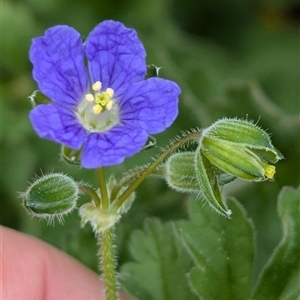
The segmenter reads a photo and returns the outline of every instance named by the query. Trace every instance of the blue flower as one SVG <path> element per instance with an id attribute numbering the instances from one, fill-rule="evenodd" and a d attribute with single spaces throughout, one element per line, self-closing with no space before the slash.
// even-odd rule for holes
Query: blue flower
<path id="1" fill-rule="evenodd" d="M 91 168 L 119 164 L 126 158 L 140 151 L 145 144 L 149 134 L 155 134 L 163 131 L 173 123 L 178 113 L 178 97 L 180 93 L 180 89 L 174 82 L 160 78 L 151 78 L 143 80 L 146 73 L 145 50 L 133 29 L 128 29 L 121 23 L 113 21 L 105 21 L 96 26 L 83 44 L 79 33 L 73 28 L 66 26 L 56 26 L 48 29 L 43 36 L 33 39 L 30 51 L 30 59 L 33 64 L 33 77 L 37 81 L 40 91 L 51 99 L 53 103 L 37 105 L 30 113 L 30 118 L 34 128 L 39 136 L 59 143 L 73 149 L 82 149 L 81 163 L 84 168 Z"/>

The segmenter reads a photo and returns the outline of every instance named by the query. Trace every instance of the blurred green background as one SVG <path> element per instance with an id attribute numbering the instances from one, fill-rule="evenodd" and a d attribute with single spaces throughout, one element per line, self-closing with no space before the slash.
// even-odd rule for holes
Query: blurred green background
<path id="1" fill-rule="evenodd" d="M 50 26 L 65 24 L 74 26 L 85 38 L 96 24 L 106 19 L 120 20 L 128 27 L 135 28 L 147 51 L 147 63 L 162 67 L 160 76 L 176 81 L 181 87 L 180 114 L 172 127 L 156 137 L 158 146 L 166 146 L 171 138 L 191 128 L 208 126 L 219 118 L 236 116 L 253 120 L 270 133 L 275 146 L 283 153 L 286 159 L 278 164 L 275 181 L 254 184 L 236 180 L 224 190 L 225 195 L 236 197 L 244 206 L 254 222 L 257 232 L 256 240 L 257 244 L 256 270 L 265 261 L 280 238 L 281 232 L 276 209 L 277 192 L 285 185 L 297 186 L 299 182 L 299 43 L 300 8 L 299 2 L 291 0 L 227 0 L 198 0 L 106 0 L 102 1 L 90 0 L 2 0 L 1 85 L 1 224 L 36 236 L 70 253 L 92 269 L 97 270 L 96 245 L 90 226 L 80 229 L 80 221 L 76 211 L 67 217 L 62 225 L 56 222 L 54 226 L 47 226 L 46 222 L 31 218 L 22 207 L 19 192 L 23 192 L 34 176 L 53 171 L 62 171 L 71 175 L 77 180 L 85 180 L 95 184 L 95 175 L 93 171 L 82 170 L 62 163 L 59 158 L 60 146 L 49 141 L 39 139 L 33 130 L 28 118 L 28 113 L 31 108 L 28 97 L 37 87 L 31 76 L 31 66 L 28 55 L 31 39 L 42 34 Z M 163 220 L 186 218 L 186 201 L 189 195 L 182 195 L 168 189 L 163 180 L 149 179 L 137 190 L 137 198 L 132 208 L 122 219 L 118 225 L 116 242 L 118 246 L 120 264 L 129 259 L 126 243 L 133 229 L 140 228 L 146 218 L 157 217 Z M 119 177 L 130 168 L 148 162 L 159 150 L 153 149 L 127 159 L 123 165 L 107 168 L 107 174 L 115 174 Z M 83 197 L 79 204 L 88 199 Z"/>

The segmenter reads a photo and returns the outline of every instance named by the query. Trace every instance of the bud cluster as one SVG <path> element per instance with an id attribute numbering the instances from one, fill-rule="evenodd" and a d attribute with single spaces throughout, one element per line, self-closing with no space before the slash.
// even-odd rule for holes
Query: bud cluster
<path id="1" fill-rule="evenodd" d="M 224 200 L 221 196 L 221 189 L 223 185 L 237 178 L 239 178 L 250 181 L 260 181 L 273 179 L 275 172 L 275 168 L 274 164 L 283 158 L 282 154 L 274 147 L 268 134 L 256 125 L 249 121 L 236 119 L 221 119 L 202 131 L 201 136 L 198 142 L 198 146 L 195 152 L 177 153 L 170 156 L 165 165 L 166 171 L 166 180 L 171 188 L 184 192 L 194 192 L 198 193 L 218 212 L 228 217 L 232 214 L 228 209 Z"/>

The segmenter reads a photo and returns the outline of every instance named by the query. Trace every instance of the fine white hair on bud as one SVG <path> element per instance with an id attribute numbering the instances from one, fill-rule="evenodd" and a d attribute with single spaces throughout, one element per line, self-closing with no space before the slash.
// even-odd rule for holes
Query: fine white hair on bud
<path id="1" fill-rule="evenodd" d="M 49 173 L 51 174 L 44 175 L 36 179 L 21 196 L 23 200 L 23 205 L 28 212 L 33 216 L 48 220 L 48 222 L 52 222 L 56 217 L 61 222 L 64 216 L 69 213 L 75 208 L 79 193 L 79 189 L 77 183 L 70 177 L 61 173 Z"/>
<path id="2" fill-rule="evenodd" d="M 189 152 L 179 153 L 181 152 L 173 154 L 165 163 L 166 171 L 166 181 L 169 186 L 174 189 L 180 192 L 195 193 L 199 193 L 199 185 L 197 181 L 196 174 L 194 169 L 195 153 Z"/>
<path id="3" fill-rule="evenodd" d="M 203 130 L 202 136 L 199 142 L 199 152 L 209 160 L 211 164 L 224 172 L 245 180 L 254 181 L 260 181 L 273 179 L 275 172 L 275 164 L 283 158 L 282 154 L 274 147 L 268 133 L 252 122 L 247 120 L 241 120 L 236 118 L 232 119 L 225 118 L 215 122 L 209 127 Z"/>

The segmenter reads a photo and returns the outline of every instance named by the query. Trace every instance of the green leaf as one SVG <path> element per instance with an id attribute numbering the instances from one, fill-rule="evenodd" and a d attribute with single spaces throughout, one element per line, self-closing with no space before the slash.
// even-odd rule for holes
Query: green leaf
<path id="1" fill-rule="evenodd" d="M 128 274 L 121 273 L 119 280 L 128 293 L 136 299 L 150 300 L 154 299 L 140 283 L 140 281 L 135 277 L 128 273 Z M 129 265 L 129 272 L 131 272 L 134 270 L 130 270 L 130 263 Z"/>
<path id="2" fill-rule="evenodd" d="M 190 276 L 190 283 L 192 288 L 196 292 L 200 299 L 211 300 L 215 299 L 220 300 L 249 299 L 253 259 L 254 255 L 254 240 L 252 223 L 248 220 L 245 211 L 237 201 L 232 200 L 227 203 L 233 214 L 231 219 L 223 218 L 213 212 L 209 206 L 203 206 L 203 203 L 195 201 L 189 202 L 189 212 L 191 221 L 182 221 L 176 222 L 176 230 L 179 238 L 185 247 L 189 255 L 196 265 L 191 271 Z"/>
<path id="3" fill-rule="evenodd" d="M 144 232 L 140 230 L 134 232 L 131 238 L 129 247 L 132 256 L 136 262 L 132 262 L 126 263 L 122 266 L 120 280 L 126 290 L 138 299 L 145 300 L 177 300 L 187 299 L 192 300 L 197 298 L 191 291 L 188 285 L 187 274 L 192 266 L 192 261 L 187 255 L 181 243 L 174 235 L 174 229 L 171 223 L 163 225 L 157 220 L 145 222 Z"/>
<path id="4" fill-rule="evenodd" d="M 279 195 L 278 206 L 278 210 L 281 220 L 283 233 L 281 241 L 274 251 L 260 276 L 259 281 L 255 290 L 253 298 L 255 300 L 274 300 L 286 300 L 299 299 L 300 295 L 300 273 L 299 269 L 300 263 L 300 223 L 299 219 L 300 187 L 296 188 L 284 187 Z"/>

